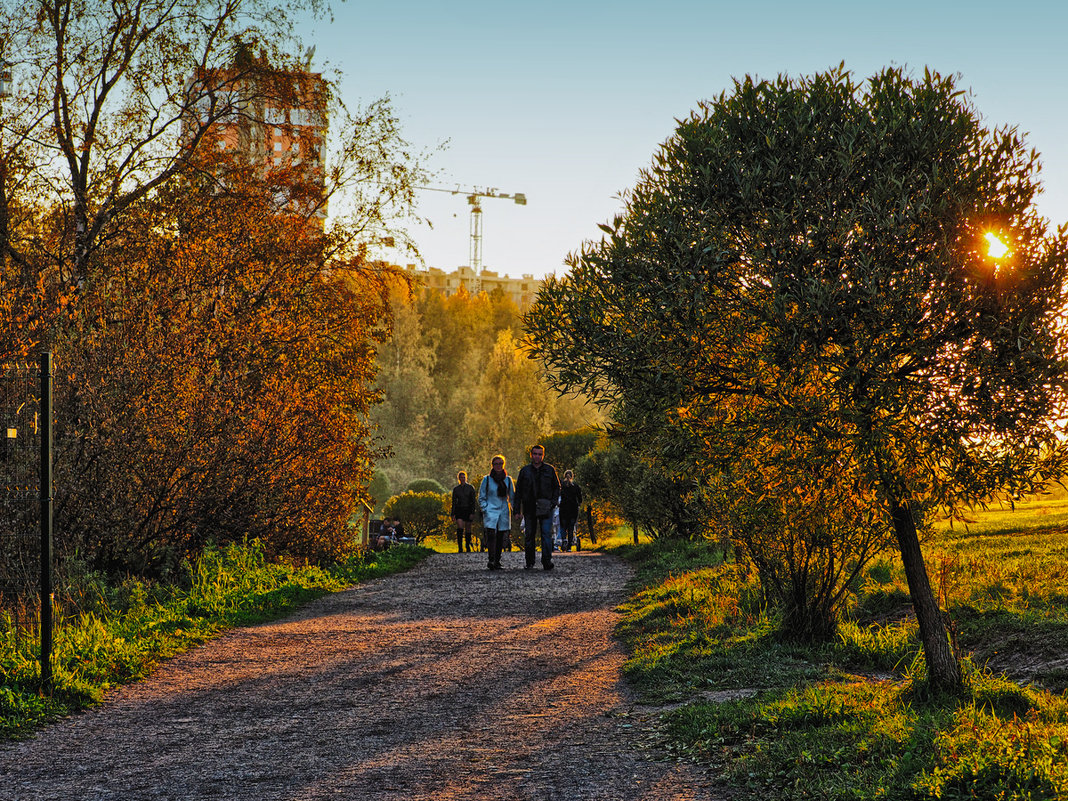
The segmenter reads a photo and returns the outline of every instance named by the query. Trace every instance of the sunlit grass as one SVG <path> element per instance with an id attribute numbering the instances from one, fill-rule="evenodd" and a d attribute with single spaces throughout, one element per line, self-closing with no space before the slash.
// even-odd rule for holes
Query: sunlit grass
<path id="1" fill-rule="evenodd" d="M 638 578 L 619 630 L 633 652 L 625 671 L 645 701 L 689 701 L 667 714 L 667 751 L 711 764 L 739 798 L 915 799 L 934 798 L 1068 799 L 1068 702 L 1060 694 L 1068 685 L 1068 625 L 1068 500 L 1046 500 L 971 513 L 967 525 L 942 526 L 924 545 L 932 585 L 949 614 L 955 639 L 965 655 L 966 691 L 956 698 L 932 696 L 924 683 L 925 670 L 904 576 L 895 552 L 873 562 L 859 582 L 833 642 L 806 648 L 782 645 L 774 635 L 774 622 L 761 607 L 755 578 L 717 560 L 715 548 L 617 548 L 634 564 Z"/>
<path id="2" fill-rule="evenodd" d="M 593 548 L 597 548 L 608 549 L 632 545 L 634 541 L 633 529 L 628 525 L 623 525 L 615 528 L 611 533 L 606 536 L 602 534 L 595 545 L 591 543 L 588 547 Z M 638 543 L 646 543 L 650 542 L 649 537 L 643 534 L 639 534 Z M 588 542 L 588 538 L 583 538 L 584 546 Z"/>
<path id="3" fill-rule="evenodd" d="M 908 681 L 837 679 L 766 691 L 757 697 L 719 703 L 697 702 L 665 715 L 674 751 L 713 764 L 743 797 L 786 799 L 911 799 L 932 798 L 1063 799 L 1068 787 L 1068 706 L 1062 698 L 1022 689 L 1006 681 L 971 673 L 970 693 L 962 699 L 919 704 L 910 696 Z"/>
<path id="4" fill-rule="evenodd" d="M 441 536 L 432 536 L 427 538 L 422 542 L 423 547 L 427 548 L 437 553 L 457 553 L 457 545 L 455 536 L 448 538 Z"/>
<path id="5" fill-rule="evenodd" d="M 1006 502 L 994 502 L 985 507 L 976 507 L 965 512 L 963 520 L 943 520 L 937 524 L 938 530 L 952 532 L 962 536 L 998 533 L 1013 533 L 1025 531 L 1068 527 L 1068 498 L 1054 497 L 1033 497 L 1010 504 Z"/>

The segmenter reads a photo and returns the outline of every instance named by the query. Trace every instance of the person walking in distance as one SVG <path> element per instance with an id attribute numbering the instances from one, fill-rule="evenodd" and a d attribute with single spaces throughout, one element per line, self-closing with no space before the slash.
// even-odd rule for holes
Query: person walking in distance
<path id="1" fill-rule="evenodd" d="M 478 502 L 483 514 L 483 522 L 484 536 L 488 541 L 489 561 L 487 566 L 489 570 L 502 570 L 501 558 L 504 537 L 509 535 L 511 524 L 511 511 L 515 503 L 515 487 L 511 477 L 507 475 L 504 456 L 496 454 L 491 461 L 491 472 L 482 479 L 478 492 Z"/>
<path id="2" fill-rule="evenodd" d="M 466 543 L 466 552 L 472 552 L 472 521 L 478 507 L 475 489 L 469 484 L 466 472 L 460 471 L 457 475 L 458 484 L 452 489 L 452 500 L 451 515 L 455 522 L 458 547 L 458 552 L 464 552 Z"/>
<path id="3" fill-rule="evenodd" d="M 566 470 L 564 476 L 560 491 L 560 504 L 559 509 L 562 538 L 562 546 L 564 551 L 570 551 L 572 547 L 577 547 L 577 541 L 575 535 L 575 527 L 582 501 L 582 491 L 578 484 L 574 483 L 572 470 Z"/>
<path id="4" fill-rule="evenodd" d="M 553 511 L 557 504 L 560 492 L 560 481 L 553 466 L 544 462 L 544 448 L 540 445 L 533 445 L 530 450 L 531 462 L 520 470 L 517 480 L 517 496 L 524 523 L 525 569 L 533 569 L 535 561 L 536 538 L 540 533 L 543 569 L 548 571 L 554 568 L 552 560 L 552 525 Z"/>

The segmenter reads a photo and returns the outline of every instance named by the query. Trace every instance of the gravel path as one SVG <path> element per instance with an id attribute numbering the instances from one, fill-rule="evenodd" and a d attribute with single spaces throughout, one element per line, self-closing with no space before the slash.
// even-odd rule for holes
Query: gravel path
<path id="1" fill-rule="evenodd" d="M 505 554 L 506 572 L 486 571 L 484 554 L 435 555 L 414 570 L 319 599 L 284 621 L 236 630 L 163 665 L 150 679 L 115 692 L 102 707 L 57 723 L 32 740 L 0 748 L 0 798 L 4 801 L 190 800 L 347 799 L 432 799 L 661 801 L 715 799 L 711 778 L 693 767 L 649 759 L 652 751 L 639 745 L 649 726 L 621 683 L 622 649 L 610 638 L 628 574 L 626 566 L 611 556 L 585 552 L 557 555 L 555 572 L 520 570 L 521 556 Z"/>

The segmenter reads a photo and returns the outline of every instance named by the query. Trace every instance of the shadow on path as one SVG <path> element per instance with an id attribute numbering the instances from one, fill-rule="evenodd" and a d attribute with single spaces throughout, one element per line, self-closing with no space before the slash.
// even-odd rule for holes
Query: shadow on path
<path id="1" fill-rule="evenodd" d="M 32 740 L 0 749 L 0 797 L 1 801 L 123 799 L 256 799 L 601 799 L 615 801 L 712 798 L 709 778 L 686 766 L 649 760 L 624 716 L 631 704 L 619 677 L 624 655 L 611 636 L 628 571 L 613 557 L 583 552 L 557 555 L 557 570 L 487 572 L 482 554 L 437 555 L 413 570 L 318 600 L 286 620 L 237 630 L 165 664 L 150 679 L 114 693 L 103 707 L 57 723 Z"/>

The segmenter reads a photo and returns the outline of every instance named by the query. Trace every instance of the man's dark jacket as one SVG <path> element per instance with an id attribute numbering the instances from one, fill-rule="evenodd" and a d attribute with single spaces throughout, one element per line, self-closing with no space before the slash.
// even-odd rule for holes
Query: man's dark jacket
<path id="1" fill-rule="evenodd" d="M 521 469 L 518 475 L 516 483 L 516 495 L 524 517 L 536 517 L 536 499 L 541 498 L 550 499 L 553 506 L 557 505 L 561 486 L 555 468 L 550 464 L 543 462 L 540 467 L 535 468 L 532 462 Z"/>

